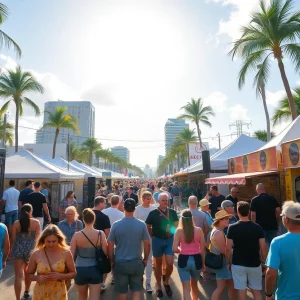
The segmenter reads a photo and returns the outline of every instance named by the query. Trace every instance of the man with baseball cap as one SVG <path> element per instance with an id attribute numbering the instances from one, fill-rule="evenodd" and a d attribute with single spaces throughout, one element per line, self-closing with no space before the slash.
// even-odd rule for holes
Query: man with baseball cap
<path id="1" fill-rule="evenodd" d="M 234 207 L 234 203 L 232 201 L 228 200 L 224 200 L 221 204 L 221 208 L 225 210 L 228 214 L 232 215 L 229 220 L 229 225 L 236 223 L 238 221 L 236 217 L 234 216 L 235 212 Z M 224 230 L 225 235 L 227 235 L 228 226 Z"/>
<path id="2" fill-rule="evenodd" d="M 203 199 L 199 201 L 200 209 L 201 211 L 205 213 L 205 214 L 209 229 L 210 231 L 212 228 L 212 224 L 214 221 L 209 211 L 209 205 L 211 204 L 208 200 L 204 198 L 205 199 Z"/>
<path id="3" fill-rule="evenodd" d="M 265 264 L 267 267 L 265 282 L 265 292 L 267 300 L 272 299 L 272 292 L 277 284 L 277 289 L 275 295 L 275 299 L 281 300 L 290 299 L 300 299 L 300 291 L 298 279 L 300 276 L 300 257 L 299 253 L 300 245 L 300 204 L 292 201 L 286 201 L 283 206 L 281 215 L 283 224 L 289 232 L 276 238 L 275 237 L 271 243 L 269 253 Z"/>
<path id="4" fill-rule="evenodd" d="M 125 217 L 122 219 L 115 222 L 112 227 L 108 239 L 108 256 L 113 265 L 115 285 L 114 284 L 114 289 L 118 294 L 118 299 L 123 300 L 127 299 L 128 287 L 129 287 L 132 293 L 132 299 L 141 299 L 141 292 L 143 288 L 143 281 L 144 268 L 146 267 L 150 250 L 150 237 L 146 226 L 144 222 L 135 218 L 134 214 L 136 203 L 135 199 L 129 198 L 124 201 L 124 209 Z M 144 255 L 142 258 L 142 243 L 143 242 Z M 115 253 L 114 252 L 114 246 L 116 246 Z"/>

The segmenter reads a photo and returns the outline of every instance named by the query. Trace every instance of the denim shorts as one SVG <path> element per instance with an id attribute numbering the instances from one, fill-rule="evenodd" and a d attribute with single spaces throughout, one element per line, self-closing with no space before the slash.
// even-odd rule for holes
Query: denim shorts
<path id="1" fill-rule="evenodd" d="M 200 280 L 200 274 L 201 270 L 197 270 L 196 268 L 195 261 L 193 256 L 189 256 L 186 267 L 182 268 L 178 267 L 178 271 L 181 282 L 185 282 L 190 281 L 190 279 L 191 277 L 196 280 Z"/>
<path id="2" fill-rule="evenodd" d="M 227 280 L 232 279 L 232 276 L 230 271 L 228 270 L 226 260 L 227 259 L 223 258 L 223 267 L 220 269 L 211 269 L 215 272 L 216 276 L 216 280 Z"/>
<path id="3" fill-rule="evenodd" d="M 5 215 L 5 220 L 7 225 L 12 225 L 18 218 L 18 210 L 12 210 L 14 211 L 6 212 Z"/>
<path id="4" fill-rule="evenodd" d="M 173 236 L 167 239 L 158 238 L 153 236 L 152 239 L 152 247 L 153 257 L 157 257 L 155 258 L 162 257 L 164 253 L 166 255 L 174 256 L 174 254 L 172 250 L 173 242 Z"/>
<path id="5" fill-rule="evenodd" d="M 76 285 L 80 285 L 97 284 L 101 284 L 103 281 L 103 275 L 100 271 L 98 267 L 99 266 L 90 266 L 88 267 L 76 267 L 77 274 L 74 280 Z"/>

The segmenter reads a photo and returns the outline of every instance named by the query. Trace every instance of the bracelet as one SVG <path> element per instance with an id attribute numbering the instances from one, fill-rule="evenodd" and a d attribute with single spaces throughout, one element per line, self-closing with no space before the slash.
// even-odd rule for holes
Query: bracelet
<path id="1" fill-rule="evenodd" d="M 265 291 L 265 296 L 268 297 L 272 297 L 273 295 L 273 293 L 269 294 L 268 295 Z"/>

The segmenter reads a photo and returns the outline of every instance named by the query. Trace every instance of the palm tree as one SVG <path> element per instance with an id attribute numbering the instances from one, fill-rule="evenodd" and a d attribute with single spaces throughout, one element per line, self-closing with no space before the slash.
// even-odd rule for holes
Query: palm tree
<path id="1" fill-rule="evenodd" d="M 278 124 L 282 121 L 289 121 L 291 118 L 291 112 L 289 108 L 289 103 L 288 98 L 286 95 L 279 103 L 276 109 L 272 118 L 273 125 L 277 125 Z M 294 89 L 293 94 L 295 104 L 296 108 L 297 114 L 300 115 L 300 87 Z"/>
<path id="2" fill-rule="evenodd" d="M 189 149 L 189 144 L 197 141 L 197 138 L 195 134 L 195 130 L 190 130 L 189 128 L 185 128 L 178 134 L 176 139 L 182 143 L 183 145 L 184 143 L 187 152 L 188 162 L 188 166 L 190 166 Z"/>
<path id="3" fill-rule="evenodd" d="M 5 33 L 1 30 L 0 31 L 0 48 L 2 48 L 4 44 L 7 50 L 8 49 L 12 47 L 16 53 L 18 57 L 21 57 L 22 53 L 21 49 L 16 42 Z M 0 3 L 0 24 L 1 26 L 4 22 L 9 16 L 9 11 L 6 5 Z"/>
<path id="4" fill-rule="evenodd" d="M 211 106 L 204 106 L 203 100 L 200 98 L 196 100 L 192 98 L 190 103 L 189 101 L 185 106 L 184 106 L 180 108 L 184 110 L 184 113 L 180 115 L 177 119 L 182 119 L 194 122 L 196 126 L 201 149 L 202 148 L 202 144 L 200 124 L 201 123 L 211 127 L 212 125 L 209 120 L 210 115 L 211 116 L 215 116 L 215 114 Z"/>
<path id="5" fill-rule="evenodd" d="M 19 151 L 18 150 L 18 135 L 19 117 L 23 115 L 23 104 L 30 106 L 34 111 L 36 116 L 40 115 L 40 110 L 38 106 L 30 99 L 24 96 L 25 93 L 30 92 L 36 92 L 43 93 L 44 89 L 42 85 L 37 81 L 31 73 L 27 71 L 23 71 L 19 65 L 15 70 L 8 70 L 7 73 L 2 73 L 0 76 L 0 97 L 5 99 L 9 99 L 2 107 L 0 110 L 0 115 L 3 115 L 8 109 L 10 103 L 13 101 L 16 107 L 15 122 L 15 152 Z"/>
<path id="6" fill-rule="evenodd" d="M 63 106 L 64 107 L 57 106 L 59 107 L 56 107 L 54 112 L 45 111 L 46 114 L 48 114 L 48 121 L 43 125 L 41 129 L 44 129 L 48 127 L 53 128 L 55 128 L 55 134 L 53 146 L 53 152 L 52 157 L 54 160 L 56 153 L 56 146 L 59 133 L 61 128 L 68 129 L 78 134 L 79 133 L 78 124 L 78 120 L 74 117 L 65 113 L 67 109 L 67 107 Z"/>
<path id="7" fill-rule="evenodd" d="M 270 141 L 268 139 L 267 131 L 265 130 L 258 130 L 254 132 L 253 137 L 257 139 L 262 141 L 266 142 Z M 275 137 L 276 136 L 274 132 L 271 132 L 271 139 Z"/>
<path id="8" fill-rule="evenodd" d="M 75 160 L 79 162 L 81 162 L 88 163 L 89 159 L 88 157 L 88 153 L 83 149 L 78 147 L 73 143 L 71 143 L 70 146 L 70 158 L 69 156 L 70 161 Z"/>
<path id="9" fill-rule="evenodd" d="M 102 146 L 101 143 L 98 142 L 96 138 L 87 138 L 82 144 L 83 148 L 89 153 L 89 165 L 92 166 L 93 160 L 93 154 L 99 150 L 100 150 Z"/>
<path id="10" fill-rule="evenodd" d="M 6 131 L 5 138 L 5 143 L 3 144 L 6 144 L 6 140 L 11 147 L 13 144 L 13 138 L 14 134 L 13 133 L 14 129 L 14 125 L 10 123 L 6 123 L 5 130 Z M 4 122 L 1 118 L 0 123 L 0 139 L 4 139 L 3 138 Z"/>
<path id="11" fill-rule="evenodd" d="M 300 68 L 300 45 L 298 41 L 300 34 L 300 11 L 293 12 L 293 0 L 271 0 L 269 7 L 264 0 L 260 0 L 260 11 L 252 14 L 250 24 L 246 26 L 242 27 L 242 36 L 235 42 L 233 47 L 229 54 L 233 59 L 237 56 L 242 57 L 243 63 L 238 78 L 238 85 L 240 89 L 245 83 L 245 79 L 248 72 L 255 69 L 258 63 L 260 68 L 254 79 L 254 85 L 258 86 L 262 83 L 266 84 L 269 77 L 271 64 L 270 60 L 271 54 L 277 60 L 280 73 L 287 95 L 290 109 L 293 121 L 297 116 L 297 112 L 289 83 L 287 78 L 283 61 L 283 56 L 289 57 L 298 72 Z"/>
<path id="12" fill-rule="evenodd" d="M 108 168 L 107 167 L 107 162 L 111 162 L 113 154 L 109 149 L 100 149 L 95 152 L 95 155 L 98 160 L 99 163 L 99 158 L 105 159 L 104 160 L 104 169 Z"/>

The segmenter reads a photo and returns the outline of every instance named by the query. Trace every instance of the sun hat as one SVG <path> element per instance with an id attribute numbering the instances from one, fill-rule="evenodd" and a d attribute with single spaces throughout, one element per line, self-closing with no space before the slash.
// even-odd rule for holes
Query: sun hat
<path id="1" fill-rule="evenodd" d="M 211 204 L 207 199 L 203 199 L 199 201 L 199 205 L 202 206 L 206 206 Z"/>
<path id="2" fill-rule="evenodd" d="M 224 210 L 223 209 L 219 211 L 215 214 L 215 218 L 213 224 L 212 222 L 212 226 L 218 222 L 219 221 L 227 217 L 231 218 L 234 215 L 230 214 L 229 214 Z"/>

